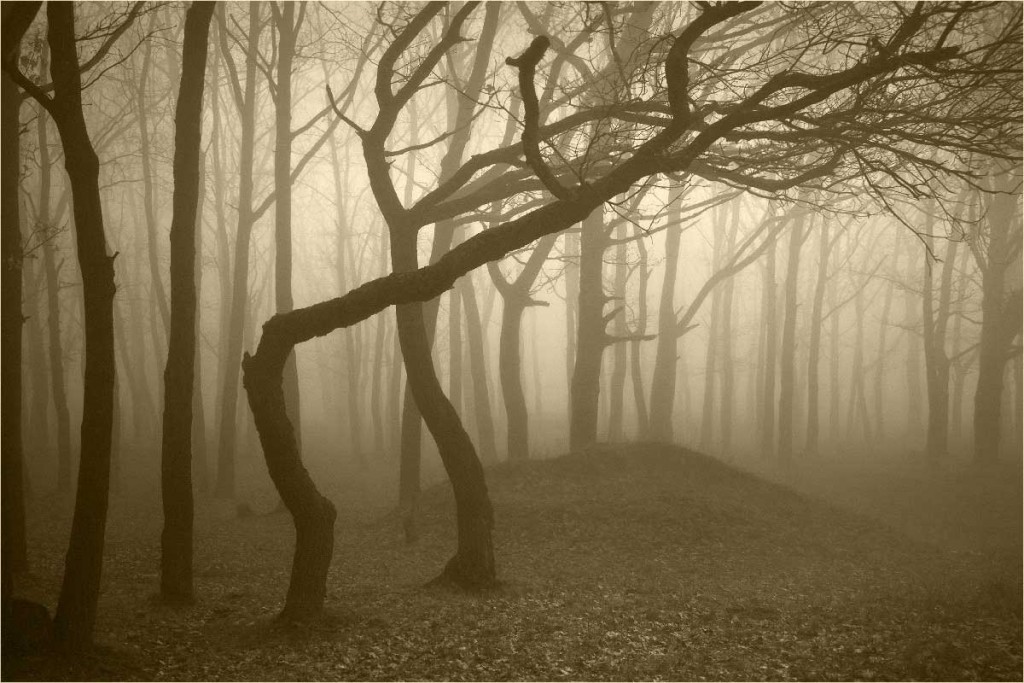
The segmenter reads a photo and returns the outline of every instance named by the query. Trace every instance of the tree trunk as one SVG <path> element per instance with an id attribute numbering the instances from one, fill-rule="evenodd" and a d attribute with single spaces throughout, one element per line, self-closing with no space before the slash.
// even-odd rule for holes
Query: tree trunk
<path id="1" fill-rule="evenodd" d="M 722 454 L 729 458 L 732 449 L 733 429 L 733 410 L 735 398 L 735 374 L 732 343 L 733 339 L 732 322 L 733 297 L 735 277 L 731 275 L 724 284 L 720 302 L 721 310 L 718 341 L 721 369 L 720 394 L 720 449 Z M 726 247 L 726 254 L 732 254 L 736 246 L 741 205 L 738 201 L 733 206 L 731 226 Z"/>
<path id="2" fill-rule="evenodd" d="M 798 214 L 791 229 L 785 288 L 785 303 L 780 364 L 779 425 L 778 454 L 782 467 L 791 466 L 792 460 L 794 438 L 793 434 L 794 416 L 796 347 L 796 328 L 799 266 L 800 251 L 803 241 L 803 229 L 806 218 L 806 210 L 797 209 Z"/>
<path id="3" fill-rule="evenodd" d="M 161 538 L 161 598 L 167 602 L 186 603 L 193 599 L 192 557 L 193 553 L 193 528 L 192 459 L 191 447 L 196 346 L 196 251 L 197 211 L 201 178 L 200 155 L 203 98 L 209 25 L 215 5 L 201 2 L 190 5 L 185 18 L 182 77 L 175 117 L 174 180 L 173 209 L 170 232 L 171 248 L 171 307 L 167 365 L 164 375 L 165 386 L 162 449 L 162 486 L 164 526 Z"/>
<path id="4" fill-rule="evenodd" d="M 291 174 L 292 135 L 291 126 L 292 95 L 291 90 L 292 67 L 298 28 L 295 23 L 295 9 L 298 3 L 286 2 L 277 11 L 277 5 L 272 4 L 278 36 L 278 41 L 275 98 L 275 137 L 274 170 L 275 214 L 275 258 L 274 263 L 275 309 L 278 313 L 291 311 L 294 306 L 292 287 L 292 242 L 291 211 L 292 207 Z M 301 453 L 302 427 L 296 353 L 294 352 L 285 363 L 284 388 L 286 401 L 295 430 L 297 446 Z"/>
<path id="5" fill-rule="evenodd" d="M 113 257 L 108 257 L 98 179 L 99 162 L 90 140 L 82 109 L 80 72 L 75 45 L 74 9 L 70 4 L 50 3 L 47 7 L 47 41 L 52 51 L 51 73 L 54 86 L 52 99 L 42 101 L 55 121 L 63 144 L 65 164 L 72 192 L 78 256 L 83 284 L 85 343 L 85 375 L 81 437 L 81 457 L 76 500 L 62 586 L 55 616 L 55 631 L 59 644 L 74 651 L 87 646 L 91 641 L 99 592 L 109 487 L 114 388 L 113 300 L 115 291 Z M 39 3 L 26 4 L 26 10 L 15 10 L 34 17 Z"/>
<path id="6" fill-rule="evenodd" d="M 665 270 L 660 297 L 658 319 L 658 334 L 650 400 L 650 437 L 656 441 L 671 442 L 673 438 L 672 418 L 676 384 L 679 337 L 674 302 L 682 228 L 673 226 L 666 231 L 666 241 Z M 672 201 L 667 221 L 671 223 L 679 222 L 682 216 L 681 198 Z"/>
<path id="7" fill-rule="evenodd" d="M 192 466 L 197 478 L 199 492 L 204 495 L 208 494 L 211 488 L 206 441 L 207 434 L 203 396 L 202 353 L 198 340 L 202 337 L 201 332 L 203 248 L 203 213 L 206 191 L 205 152 L 201 151 L 198 165 L 199 173 L 195 228 L 195 252 L 196 256 L 195 285 L 196 306 L 195 315 L 196 343 L 194 355 L 194 374 L 192 440 Z M 207 24 L 207 38 L 209 33 Z"/>
<path id="8" fill-rule="evenodd" d="M 507 456 L 510 461 L 523 461 L 529 458 L 529 437 L 527 408 L 521 380 L 521 322 L 526 303 L 523 298 L 511 295 L 503 296 L 503 310 L 501 331 L 499 341 L 499 371 L 502 395 L 508 421 L 507 436 Z"/>
<path id="9" fill-rule="evenodd" d="M 238 169 L 239 181 L 238 213 L 227 345 L 224 358 L 225 368 L 220 414 L 221 418 L 219 438 L 217 479 L 214 494 L 219 498 L 235 498 L 235 455 L 237 435 L 237 406 L 239 375 L 240 370 L 238 360 L 241 356 L 248 298 L 249 249 L 253 224 L 252 210 L 255 124 L 256 65 L 260 30 L 260 4 L 254 1 L 249 7 L 249 25 L 244 92 L 240 113 L 241 123 L 241 137 Z M 221 30 L 222 52 L 228 51 L 227 40 Z M 225 12 L 221 5 L 217 11 Z"/>
<path id="10" fill-rule="evenodd" d="M 776 372 L 777 358 L 777 309 L 776 276 L 776 245 L 773 243 L 768 250 L 763 286 L 762 310 L 764 342 L 763 369 L 763 384 L 761 398 L 760 424 L 762 456 L 768 458 L 772 457 L 775 444 Z"/>
<path id="11" fill-rule="evenodd" d="M 805 452 L 812 457 L 819 454 L 819 429 L 820 421 L 819 394 L 820 384 L 819 380 L 821 341 L 824 296 L 829 277 L 829 261 L 834 239 L 830 239 L 829 232 L 830 225 L 827 219 L 821 222 L 818 261 L 818 267 L 813 297 L 809 326 L 807 388 L 807 427 Z"/>
<path id="12" fill-rule="evenodd" d="M 639 227 L 634 225 L 634 234 L 639 253 L 639 276 L 637 322 L 634 337 L 630 342 L 631 350 L 631 372 L 634 403 L 637 415 L 637 423 L 636 440 L 646 439 L 649 431 L 649 417 L 643 380 L 641 353 L 642 349 L 641 345 L 647 331 L 647 291 L 650 272 L 647 245 Z"/>
<path id="13" fill-rule="evenodd" d="M 71 493 L 72 465 L 70 419 L 64 375 L 63 345 L 61 338 L 60 305 L 59 291 L 60 287 L 59 267 L 56 262 L 55 249 L 52 239 L 48 239 L 43 248 L 43 262 L 47 283 L 47 314 L 48 344 L 51 390 L 57 421 L 57 490 L 62 497 Z M 37 121 L 38 143 L 40 158 L 40 184 L 39 221 L 51 231 L 49 209 L 51 170 L 46 113 L 41 106 Z M 47 51 L 43 49 L 41 60 L 46 65 Z"/>
<path id="14" fill-rule="evenodd" d="M 270 474 L 284 504 L 292 515 L 296 531 L 296 541 L 290 581 L 285 604 L 278 618 L 288 621 L 303 621 L 316 618 L 321 614 L 326 593 L 326 581 L 333 550 L 336 511 L 332 503 L 318 492 L 300 458 L 293 427 L 286 412 L 281 378 L 286 358 L 293 351 L 291 343 L 269 350 L 262 341 L 257 356 L 246 355 L 244 361 L 244 384 Z"/>
<path id="15" fill-rule="evenodd" d="M 607 237 L 602 207 L 593 212 L 584 220 L 580 236 L 580 250 L 578 323 L 575 364 L 571 387 L 570 450 L 576 451 L 584 449 L 597 442 L 598 404 L 599 400 L 601 364 L 604 350 L 608 343 L 603 310 L 607 298 L 603 289 L 602 266 Z"/>
<path id="16" fill-rule="evenodd" d="M 461 305 L 458 287 L 451 289 L 448 295 L 448 305 L 449 359 L 448 365 L 449 385 L 449 395 L 453 405 L 457 412 L 461 412 L 463 403 L 462 396 L 462 348 Z"/>
<path id="17" fill-rule="evenodd" d="M 159 258 L 159 245 L 154 181 L 155 175 L 152 162 L 148 117 L 150 106 L 147 100 L 147 85 L 151 69 L 153 40 L 145 40 L 143 46 L 143 60 L 136 93 L 136 113 L 139 127 L 140 143 L 140 156 L 143 185 L 144 221 L 146 226 L 149 272 L 153 295 L 153 304 L 159 315 L 163 337 L 153 340 L 159 359 L 163 354 L 163 341 L 167 338 L 169 326 L 169 312 L 168 299 L 162 276 Z M 156 14 L 151 14 L 148 31 L 153 32 L 156 20 Z"/>
<path id="18" fill-rule="evenodd" d="M 491 394 L 486 355 L 487 347 L 481 315 L 476 297 L 476 293 L 471 274 L 458 280 L 456 286 L 460 291 L 460 298 L 465 315 L 472 387 L 474 411 L 480 455 L 485 463 L 497 463 L 495 427 L 491 405 Z"/>
<path id="19" fill-rule="evenodd" d="M 715 388 L 718 370 L 717 338 L 719 333 L 721 306 L 721 290 L 716 289 L 712 296 L 710 318 L 704 364 L 704 388 L 699 443 L 702 451 L 709 453 L 712 447 Z M 717 272 L 724 260 L 723 249 L 724 240 L 720 226 L 722 222 L 722 210 L 717 207 L 712 213 L 713 219 L 713 252 L 711 266 L 711 273 Z"/>
<path id="20" fill-rule="evenodd" d="M 991 196 L 986 218 L 989 235 L 987 252 L 979 262 L 982 267 L 982 324 L 979 348 L 979 373 L 974 402 L 974 458 L 977 466 L 988 467 L 995 463 L 998 457 L 1002 426 L 1001 422 L 1003 385 L 1005 365 L 1010 358 L 1010 345 L 1021 333 L 1021 291 L 1018 287 L 1006 292 L 1007 271 L 1013 259 L 1020 258 L 1020 237 L 1011 233 L 1019 223 L 1016 218 L 1016 194 L 1012 191 L 1015 180 L 1008 174 L 998 180 L 997 187 L 1002 193 Z"/>
<path id="21" fill-rule="evenodd" d="M 609 387 L 610 406 L 609 415 L 609 441 L 619 442 L 624 439 L 624 425 L 623 402 L 627 369 L 627 348 L 623 339 L 627 332 L 626 316 L 627 252 L 625 241 L 627 235 L 625 222 L 620 222 L 616 230 L 617 243 L 615 249 L 615 261 L 612 298 L 618 301 L 617 311 L 612 322 L 614 335 L 617 339 L 614 345 L 612 356 L 612 369 Z"/>
<path id="22" fill-rule="evenodd" d="M 2 406 L 0 410 L 2 466 L 2 557 L 5 578 L 28 569 L 25 521 L 25 499 L 23 471 L 22 418 L 22 250 L 20 229 L 19 190 L 21 178 L 19 120 L 21 96 L 16 85 L 5 72 L 2 76 L 1 124 L 10 136 L 0 149 L 0 176 L 2 183 L 0 190 L 0 272 L 2 276 L 0 314 L 2 350 L 0 362 L 3 390 L 0 394 Z M 3 7 L 4 20 L 8 20 L 9 4 Z"/>
<path id="23" fill-rule="evenodd" d="M 950 364 L 945 348 L 946 331 L 949 317 L 952 272 L 958 246 L 958 242 L 950 241 L 946 250 L 940 281 L 938 308 L 934 309 L 931 256 L 926 253 L 923 295 L 924 347 L 928 398 L 928 424 L 926 446 L 927 457 L 932 465 L 944 464 L 948 455 L 949 407 L 949 376 Z M 931 246 L 932 220 L 930 214 L 925 227 L 926 241 Z"/>

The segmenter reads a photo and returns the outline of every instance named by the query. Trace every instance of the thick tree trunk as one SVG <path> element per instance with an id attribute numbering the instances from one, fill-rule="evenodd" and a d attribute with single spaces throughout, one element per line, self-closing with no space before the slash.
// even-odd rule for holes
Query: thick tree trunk
<path id="1" fill-rule="evenodd" d="M 168 355 L 164 378 L 165 385 L 162 448 L 162 492 L 164 524 L 161 540 L 161 598 L 172 603 L 190 602 L 193 598 L 192 558 L 193 554 L 193 526 L 192 457 L 191 447 L 196 353 L 196 239 L 201 157 L 202 108 L 209 26 L 214 4 L 201 2 L 192 4 L 186 12 L 184 32 L 182 77 L 175 117 L 175 143 L 173 167 L 174 187 L 171 227 L 171 304 Z"/>
<path id="2" fill-rule="evenodd" d="M 656 441 L 671 442 L 673 437 L 672 419 L 677 375 L 678 345 L 679 337 L 674 302 L 681 236 L 681 227 L 674 226 L 666 231 L 665 271 L 660 297 L 658 319 L 658 334 L 650 400 L 650 437 Z M 671 223 L 678 222 L 682 216 L 681 198 L 672 201 L 667 221 Z"/>
<path id="3" fill-rule="evenodd" d="M 991 466 L 998 458 L 1002 427 L 1002 400 L 1005 365 L 1010 358 L 1010 345 L 1021 333 L 1021 292 L 1018 281 L 1012 289 L 1007 287 L 1007 271 L 1013 258 L 1020 258 L 1019 233 L 1014 248 L 1012 231 L 1020 231 L 1016 210 L 1017 195 L 1012 191 L 1014 181 L 1012 176 L 1006 175 L 996 184 L 1002 192 L 991 197 L 986 217 L 989 234 L 988 249 L 982 261 L 982 325 L 979 349 L 979 373 L 974 402 L 974 462 L 981 467 Z"/>
<path id="4" fill-rule="evenodd" d="M 326 593 L 326 579 L 333 551 L 334 535 L 333 529 L 336 513 L 333 504 L 318 492 L 300 458 L 293 427 L 286 411 L 282 386 L 282 375 L 286 357 L 293 352 L 293 344 L 263 345 L 268 338 L 265 330 L 257 356 L 246 355 L 244 362 L 244 384 L 271 477 L 284 504 L 292 515 L 296 531 L 296 542 L 288 591 L 280 618 L 289 621 L 303 621 L 315 618 L 321 614 Z"/>
<path id="5" fill-rule="evenodd" d="M 603 257 L 607 241 L 607 231 L 604 224 L 603 208 L 596 209 L 584 220 L 580 237 L 580 251 L 578 323 L 575 364 L 571 387 L 570 449 L 574 451 L 586 448 L 597 441 L 598 404 L 599 400 L 601 364 L 604 350 L 608 343 L 603 310 L 607 298 L 604 292 L 602 275 Z"/>
<path id="6" fill-rule="evenodd" d="M 22 95 L 7 73 L 0 75 L 0 125 L 10 136 L 0 149 L 0 180 L 0 272 L 2 279 L 0 286 L 0 342 L 2 346 L 0 365 L 3 389 L 0 393 L 0 450 L 2 457 L 2 556 L 4 578 L 27 569 L 22 429 L 22 253 L 19 202 L 20 164 L 19 115 Z M 8 18 L 9 5 L 3 8 L 4 19 Z"/>
<path id="7" fill-rule="evenodd" d="M 63 144 L 66 168 L 72 191 L 78 255 L 83 285 L 85 342 L 85 379 L 81 436 L 81 457 L 75 509 L 61 590 L 55 617 L 55 631 L 59 642 L 68 649 L 81 649 L 91 642 L 100 584 L 109 485 L 114 387 L 113 301 L 115 290 L 113 260 L 107 253 L 98 179 L 99 163 L 89 137 L 82 110 L 79 66 L 75 47 L 74 10 L 70 4 L 52 3 L 47 5 L 48 43 L 52 51 L 51 72 L 54 84 L 54 98 L 48 109 L 54 118 Z"/>
<path id="8" fill-rule="evenodd" d="M 461 413 L 463 404 L 462 393 L 463 378 L 462 357 L 462 335 L 460 295 L 459 287 L 451 289 L 448 295 L 448 324 L 449 342 L 448 346 L 449 352 L 448 364 L 449 396 L 456 411 Z"/>

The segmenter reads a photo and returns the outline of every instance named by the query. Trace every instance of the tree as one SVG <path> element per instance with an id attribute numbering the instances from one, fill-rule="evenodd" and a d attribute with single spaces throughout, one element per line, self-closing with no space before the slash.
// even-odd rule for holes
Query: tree
<path id="1" fill-rule="evenodd" d="M 161 541 L 161 597 L 170 602 L 190 602 L 193 596 L 192 565 L 193 546 L 192 453 L 193 384 L 196 352 L 196 239 L 200 173 L 200 148 L 202 128 L 202 108 L 209 29 L 215 3 L 200 2 L 191 4 L 186 12 L 183 45 L 182 79 L 175 113 L 174 184 L 173 211 L 170 230 L 171 250 L 171 292 L 168 355 L 164 377 L 165 384 L 162 447 L 162 482 L 164 525 Z"/>
<path id="2" fill-rule="evenodd" d="M 28 567 L 26 538 L 22 440 L 22 262 L 21 221 L 19 210 L 20 160 L 20 118 L 21 96 L 10 75 L 5 72 L 0 81 L 0 114 L 3 128 L 13 133 L 3 147 L 0 165 L 2 207 L 0 212 L 0 264 L 2 303 L 0 339 L 2 343 L 2 408 L 0 414 L 2 434 L 3 558 L 5 612 L 12 573 L 25 571 Z M 20 34 L 13 46 L 5 33 L 4 59 L 16 60 L 19 53 Z M 11 5 L 5 5 L 3 15 L 5 24 L 12 21 L 15 13 Z"/>
<path id="3" fill-rule="evenodd" d="M 80 466 L 74 515 L 61 592 L 55 616 L 55 631 L 59 644 L 74 651 L 90 645 L 99 592 L 109 485 L 114 388 L 114 336 L 113 332 L 114 256 L 108 255 L 98 180 L 99 162 L 86 127 L 81 101 L 83 65 L 79 62 L 76 47 L 74 7 L 68 3 L 47 3 L 47 38 L 51 53 L 52 96 L 20 72 L 10 46 L 16 46 L 39 10 L 40 2 L 25 2 L 12 9 L 3 31 L 3 68 L 21 88 L 47 109 L 60 134 L 72 195 L 78 257 L 83 286 L 86 350 Z M 141 2 L 130 7 L 127 14 L 85 67 L 97 62 L 140 12 Z"/>
<path id="4" fill-rule="evenodd" d="M 528 306 L 545 305 L 530 297 L 532 287 L 555 243 L 555 236 L 545 236 L 534 248 L 518 276 L 510 281 L 503 275 L 496 262 L 487 263 L 490 276 L 503 302 L 502 324 L 499 340 L 499 370 L 502 394 L 508 422 L 507 437 L 507 457 L 513 461 L 522 461 L 529 457 L 529 443 L 528 413 L 522 385 L 521 350 L 521 328 L 523 313 Z"/>
<path id="5" fill-rule="evenodd" d="M 633 185 L 655 174 L 688 174 L 776 194 L 798 186 L 817 187 L 859 177 L 878 183 L 885 172 L 862 169 L 855 160 L 874 155 L 902 154 L 917 171 L 939 173 L 945 171 L 916 159 L 910 149 L 919 139 L 908 127 L 934 133 L 932 114 L 917 100 L 901 100 L 909 78 L 949 94 L 942 107 L 972 111 L 978 88 L 1014 88 L 1003 69 L 984 70 L 944 40 L 967 9 L 918 5 L 909 13 L 887 6 L 890 22 L 885 50 L 850 52 L 813 74 L 796 67 L 810 55 L 833 54 L 833 39 L 848 40 L 853 18 L 843 6 L 818 9 L 843 30 L 823 37 L 816 29 L 807 34 L 811 44 L 787 44 L 780 57 L 761 62 L 742 91 L 714 108 L 717 118 L 708 121 L 712 108 L 698 108 L 691 102 L 688 54 L 699 38 L 705 46 L 724 40 L 719 24 L 729 23 L 729 36 L 742 35 L 759 16 L 751 3 L 709 5 L 674 38 L 664 57 L 666 116 L 641 119 L 637 126 L 650 126 L 642 143 L 612 150 L 601 165 L 589 167 L 585 183 L 569 173 L 555 174 L 539 151 L 539 139 L 611 112 L 602 108 L 540 128 L 533 79 L 550 41 L 540 35 L 522 55 L 506 63 L 517 68 L 524 105 L 522 147 L 479 154 L 409 208 L 402 206 L 391 182 L 385 142 L 398 114 L 454 41 L 473 5 L 466 5 L 453 17 L 447 31 L 408 72 L 412 74 L 395 91 L 395 63 L 441 8 L 431 4 L 408 20 L 379 59 L 375 91 L 380 111 L 368 130 L 337 111 L 360 135 L 371 186 L 390 230 L 397 272 L 367 283 L 339 297 L 273 317 L 264 326 L 257 351 L 243 361 L 246 390 L 271 475 L 296 523 L 296 552 L 285 614 L 310 617 L 321 610 L 332 542 L 333 507 L 320 495 L 300 460 L 280 386 L 284 362 L 296 344 L 357 323 L 390 306 L 429 300 L 442 294 L 462 275 L 517 248 L 581 222 L 611 198 L 630 191 Z M 455 492 L 460 545 L 445 574 L 465 585 L 480 585 L 495 575 L 490 531 L 492 515 L 481 468 L 459 418 L 443 394 L 429 360 L 429 346 L 421 319 L 399 324 L 406 367 L 417 402 L 438 445 Z M 396 242 L 419 229 L 492 202 L 522 170 L 514 169 L 495 186 L 480 178 L 467 187 L 477 171 L 518 158 L 520 151 L 530 172 L 554 199 L 463 242 L 430 265 L 416 269 L 414 248 Z M 1007 106 L 988 110 L 982 118 L 955 115 L 943 123 L 943 134 L 927 138 L 933 146 L 960 145 L 945 133 L 949 124 L 969 129 L 972 148 L 995 150 L 995 141 L 1019 135 L 1019 125 Z M 739 169 L 722 158 L 716 143 L 747 139 L 766 146 L 769 155 L 775 143 L 797 145 L 802 153 L 774 149 L 784 159 L 801 158 L 798 167 Z M 1019 64 L 1013 29 L 992 39 L 987 59 Z M 857 132 L 867 107 L 872 111 L 872 128 L 882 127 L 893 139 L 880 145 Z M 523 182 L 530 192 L 538 187 L 529 175 Z M 802 126 L 788 126 L 799 115 Z M 761 12 L 787 11 L 770 6 Z M 902 85 L 895 91 L 887 87 L 897 81 Z M 763 129 L 778 126 L 767 137 Z"/>
<path id="6" fill-rule="evenodd" d="M 979 350 L 979 374 L 974 403 L 974 457 L 978 466 L 989 467 L 996 461 L 1002 433 L 1001 406 L 1005 366 L 1014 353 L 1011 347 L 1013 340 L 1021 335 L 1021 288 L 1006 285 L 1012 262 L 1020 258 L 1022 235 L 1016 190 L 1019 186 L 1019 170 L 1003 172 L 995 186 L 996 193 L 988 196 L 986 209 L 985 232 L 971 242 L 971 249 L 982 275 L 982 326 Z"/>

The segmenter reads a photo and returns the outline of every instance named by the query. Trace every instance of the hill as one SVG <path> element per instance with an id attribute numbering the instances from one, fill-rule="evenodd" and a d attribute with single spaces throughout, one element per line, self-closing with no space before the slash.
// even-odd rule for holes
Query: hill
<path id="1" fill-rule="evenodd" d="M 112 527 L 98 638 L 117 650 L 114 657 L 59 670 L 36 662 L 21 675 L 182 679 L 452 679 L 677 679 L 954 679 L 1019 680 L 1021 676 L 1021 568 L 976 553 L 945 548 L 914 539 L 878 521 L 840 509 L 680 448 L 639 444 L 496 468 L 487 475 L 498 519 L 494 537 L 503 587 L 479 596 L 422 586 L 444 564 L 454 544 L 451 494 L 445 485 L 424 492 L 421 541 L 406 547 L 395 515 L 368 519 L 341 512 L 329 589 L 329 619 L 311 628 L 282 628 L 270 623 L 285 591 L 292 543 L 291 520 L 282 515 L 235 519 L 203 513 L 197 522 L 197 606 L 175 611 L 148 602 L 155 589 L 159 519 L 119 516 Z M 52 597 L 59 576 L 60 542 L 44 547 L 48 567 L 39 571 L 38 587 Z"/>

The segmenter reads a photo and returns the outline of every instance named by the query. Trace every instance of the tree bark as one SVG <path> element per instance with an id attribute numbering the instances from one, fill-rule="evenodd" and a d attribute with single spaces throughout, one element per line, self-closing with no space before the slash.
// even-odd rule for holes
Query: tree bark
<path id="1" fill-rule="evenodd" d="M 28 569 L 26 533 L 22 430 L 22 269 L 23 265 L 19 192 L 21 175 L 20 164 L 20 121 L 21 93 L 6 72 L 1 77 L 0 123 L 10 136 L 3 145 L 0 160 L 0 199 L 0 272 L 2 279 L 0 286 L 0 340 L 2 347 L 0 366 L 3 390 L 0 394 L 0 439 L 2 458 L 2 558 L 5 579 Z M 4 5 L 4 21 L 9 20 L 10 5 Z M 19 54 L 16 48 L 13 52 L 15 60 Z"/>
<path id="2" fill-rule="evenodd" d="M 274 262 L 275 308 L 278 313 L 292 310 L 294 306 L 292 287 L 292 229 L 291 225 L 292 193 L 291 166 L 292 144 L 291 117 L 292 103 L 291 80 L 298 26 L 295 22 L 295 7 L 300 6 L 300 16 L 304 15 L 304 3 L 284 2 L 279 11 L 276 4 L 271 4 L 278 36 L 275 94 L 275 142 L 274 165 L 275 219 L 275 257 Z M 296 441 L 301 452 L 302 426 L 296 353 L 292 353 L 286 362 L 284 380 L 284 391 L 295 429 Z"/>
<path id="3" fill-rule="evenodd" d="M 165 385 L 162 448 L 162 492 L 164 524 L 161 540 L 161 598 L 171 603 L 187 603 L 193 600 L 193 578 L 192 574 L 193 534 L 192 454 L 191 449 L 196 351 L 196 239 L 201 157 L 202 108 L 209 26 L 215 4 L 200 2 L 191 4 L 186 12 L 183 43 L 182 79 L 175 114 L 174 182 L 173 209 L 170 232 L 171 250 L 171 303 L 168 355 L 164 378 Z"/>
<path id="4" fill-rule="evenodd" d="M 604 292 L 602 275 L 603 257 L 608 239 L 601 207 L 588 216 L 583 223 L 580 238 L 580 250 L 578 322 L 575 365 L 571 388 L 570 450 L 576 451 L 584 449 L 597 442 L 597 430 L 601 364 L 604 350 L 608 343 L 603 310 L 607 298 Z"/>
<path id="5" fill-rule="evenodd" d="M 53 117 L 62 141 L 66 167 L 72 192 L 78 256 L 83 283 L 85 342 L 85 375 L 81 437 L 81 458 L 76 501 L 63 580 L 54 623 L 58 643 L 73 651 L 90 645 L 100 585 L 109 484 L 114 388 L 113 300 L 115 291 L 113 257 L 108 257 L 98 180 L 99 162 L 88 134 L 82 108 L 80 67 L 75 46 L 74 9 L 70 3 L 49 3 L 47 7 L 47 40 L 52 52 L 51 69 L 53 96 L 38 91 L 34 95 Z M 10 11 L 19 15 L 17 24 L 23 33 L 41 4 L 33 1 Z M 13 75 L 17 66 L 8 61 L 6 49 L 4 69 Z M 137 8 L 125 20 L 133 21 Z"/>

